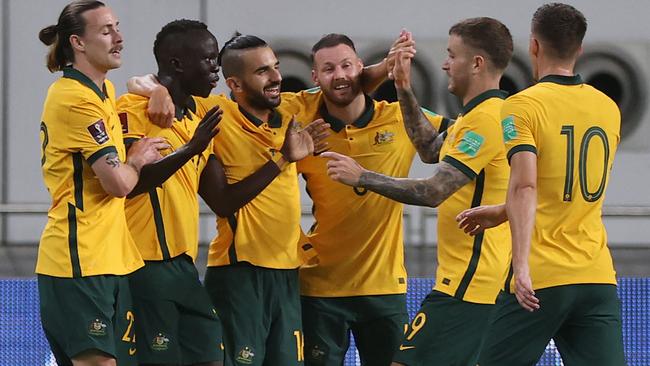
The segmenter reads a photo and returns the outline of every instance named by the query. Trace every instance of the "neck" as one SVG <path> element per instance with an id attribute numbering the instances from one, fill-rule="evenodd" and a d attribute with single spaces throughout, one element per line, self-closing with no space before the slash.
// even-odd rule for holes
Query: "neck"
<path id="1" fill-rule="evenodd" d="M 165 86 L 169 93 L 171 97 L 174 104 L 179 107 L 183 108 L 187 107 L 188 100 L 191 96 L 190 93 L 186 92 L 182 86 L 179 80 L 164 72 L 158 72 L 158 78 L 161 85 Z"/>
<path id="2" fill-rule="evenodd" d="M 324 98 L 324 102 L 327 108 L 327 112 L 332 116 L 342 121 L 347 125 L 351 124 L 359 118 L 360 118 L 365 110 L 365 97 L 363 93 L 359 93 L 359 95 L 354 98 L 352 102 L 345 106 L 340 106 L 333 103 L 326 98 Z"/>
<path id="3" fill-rule="evenodd" d="M 76 55 L 76 59 L 72 66 L 76 69 L 81 72 L 93 81 L 97 86 L 101 90 L 103 86 L 108 70 L 100 70 L 95 67 L 91 64 L 83 57 L 79 57 L 79 55 Z"/>
<path id="4" fill-rule="evenodd" d="M 538 80 L 540 80 L 544 77 L 550 75 L 570 76 L 574 76 L 574 69 L 576 61 L 577 60 L 573 59 L 568 61 L 564 60 L 557 60 L 540 58 L 538 61 Z"/>
<path id="5" fill-rule="evenodd" d="M 499 82 L 501 77 L 501 73 L 497 75 L 487 75 L 484 77 L 479 78 L 475 78 L 470 84 L 466 92 L 462 97 L 462 104 L 466 105 L 473 99 L 479 95 L 489 90 L 495 89 L 499 89 Z"/>
<path id="6" fill-rule="evenodd" d="M 263 108 L 255 107 L 244 98 L 243 95 L 234 95 L 235 101 L 239 106 L 252 115 L 263 122 L 268 123 L 274 113 L 273 109 L 267 108 Z"/>

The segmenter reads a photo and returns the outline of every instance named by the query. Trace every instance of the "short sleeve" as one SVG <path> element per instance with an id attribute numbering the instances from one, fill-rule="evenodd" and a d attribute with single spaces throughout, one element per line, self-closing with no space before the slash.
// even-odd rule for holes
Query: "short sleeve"
<path id="1" fill-rule="evenodd" d="M 91 165 L 99 158 L 109 153 L 117 153 L 116 143 L 112 138 L 108 130 L 110 127 L 108 117 L 102 106 L 87 100 L 83 100 L 70 106 L 65 122 L 67 125 L 64 129 L 67 136 L 67 149 L 81 153 L 86 161 Z"/>
<path id="2" fill-rule="evenodd" d="M 471 116 L 465 117 L 462 124 L 456 124 L 453 133 L 447 138 L 453 138 L 453 141 L 448 141 L 450 147 L 442 160 L 458 169 L 471 179 L 473 179 L 494 159 L 496 155 L 504 151 L 503 142 L 498 123 L 497 118 L 485 113 L 473 113 Z"/>
<path id="3" fill-rule="evenodd" d="M 445 132 L 450 125 L 450 121 L 449 119 L 429 110 L 425 108 L 421 108 L 422 112 L 430 123 L 436 130 L 439 134 Z"/>
<path id="4" fill-rule="evenodd" d="M 508 161 L 516 153 L 522 151 L 529 151 L 537 154 L 537 148 L 535 132 L 532 119 L 530 117 L 530 108 L 527 104 L 525 99 L 515 96 L 505 100 L 501 113 L 501 128 L 506 149 Z"/>

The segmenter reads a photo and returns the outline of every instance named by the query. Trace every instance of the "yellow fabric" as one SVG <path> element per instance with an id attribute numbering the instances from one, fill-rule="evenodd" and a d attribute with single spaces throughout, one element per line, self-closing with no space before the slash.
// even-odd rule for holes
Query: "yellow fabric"
<path id="1" fill-rule="evenodd" d="M 441 150 L 442 161 L 452 165 L 474 179 L 449 197 L 438 208 L 438 265 L 434 289 L 468 302 L 490 304 L 494 303 L 499 292 L 504 286 L 510 261 L 511 245 L 509 229 L 506 223 L 490 230 L 473 238 L 457 227 L 455 217 L 463 210 L 480 205 L 503 204 L 505 200 L 509 174 L 499 119 L 503 99 L 489 94 L 497 91 L 489 91 L 477 97 L 481 102 L 467 113 L 459 117 L 449 129 Z"/>
<path id="2" fill-rule="evenodd" d="M 104 83 L 106 96 L 104 100 L 89 86 L 90 80 L 78 71 L 68 69 L 69 77 L 60 78 L 50 86 L 44 106 L 41 128 L 41 141 L 43 148 L 42 168 L 45 184 L 52 198 L 52 203 L 48 213 L 48 220 L 41 237 L 36 268 L 36 273 L 59 277 L 75 277 L 105 274 L 123 275 L 134 271 L 144 264 L 128 231 L 124 208 L 124 199 L 110 196 L 102 188 L 91 167 L 93 162 L 111 152 L 116 152 L 121 160 L 126 158 L 120 123 L 115 109 L 114 88 L 108 80 Z"/>
<path id="3" fill-rule="evenodd" d="M 620 136 L 620 113 L 615 103 L 600 91 L 573 78 L 551 77 L 507 99 L 502 112 L 505 125 L 515 126 L 505 145 L 510 155 L 522 150 L 537 151 L 537 210 L 529 260 L 531 277 L 535 289 L 568 284 L 591 283 L 615 284 L 616 280 L 610 252 L 607 246 L 607 234 L 601 218 L 604 195 L 596 194 L 602 181 L 603 194 L 606 188 Z M 567 158 L 568 144 L 572 141 L 572 159 Z M 586 172 L 581 183 L 581 170 Z M 606 149 L 602 137 L 606 137 L 607 145 Z"/>
<path id="4" fill-rule="evenodd" d="M 211 153 L 211 146 L 202 153 L 192 158 L 159 187 L 127 200 L 125 205 L 128 226 L 141 254 L 145 260 L 160 260 L 172 258 L 185 253 L 195 260 L 197 255 L 198 245 L 199 206 L 197 195 L 201 174 Z M 163 137 L 171 145 L 171 149 L 161 152 L 163 156 L 172 153 L 189 141 L 193 135 L 203 115 L 198 115 L 189 109 L 180 121 L 175 119 L 171 128 L 161 128 L 152 123 L 145 114 L 149 99 L 132 94 L 125 94 L 118 99 L 117 106 L 122 124 L 125 139 L 139 139 L 143 137 Z"/>
<path id="5" fill-rule="evenodd" d="M 230 217 L 217 217 L 218 233 L 210 245 L 208 261 L 208 266 L 221 266 L 241 262 L 248 262 L 257 266 L 278 269 L 290 269 L 299 267 L 303 262 L 299 247 L 301 209 L 295 164 L 289 164 L 260 194 Z M 223 111 L 223 117 L 220 123 L 220 132 L 214 139 L 214 153 L 223 166 L 229 183 L 235 183 L 242 180 L 256 171 L 269 161 L 281 148 L 292 113 L 281 105 L 277 110 L 281 119 L 281 126 L 273 127 L 268 122 L 257 126 L 239 110 L 239 105 L 220 94 L 203 99 L 198 98 L 197 112 L 206 111 L 218 104 Z"/>
<path id="6" fill-rule="evenodd" d="M 318 266 L 300 268 L 301 294 L 308 296 L 328 297 L 397 294 L 406 292 L 407 274 L 404 266 L 403 229 L 402 219 L 403 205 L 378 194 L 338 183 L 328 177 L 325 158 L 311 156 L 297 163 L 298 170 L 306 180 L 307 189 L 314 203 L 313 212 L 316 221 L 307 238 L 318 254 Z M 414 156 L 416 152 L 405 130 L 399 104 L 373 101 L 374 112 L 359 120 L 362 124 L 345 126 L 339 131 L 331 130 L 328 138 L 329 150 L 350 156 L 366 168 L 388 175 L 403 177 L 407 176 Z M 323 116 L 318 112 L 323 103 L 321 91 L 311 90 L 282 98 L 287 103 L 301 106 L 297 119 L 306 123 Z M 443 117 L 427 112 L 426 114 L 435 128 L 439 128 Z"/>

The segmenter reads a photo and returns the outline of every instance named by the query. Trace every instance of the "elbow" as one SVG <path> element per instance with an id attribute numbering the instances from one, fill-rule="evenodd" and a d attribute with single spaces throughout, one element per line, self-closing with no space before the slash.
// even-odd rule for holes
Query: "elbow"
<path id="1" fill-rule="evenodd" d="M 107 182 L 106 184 L 102 183 L 102 186 L 106 193 L 114 197 L 118 198 L 122 198 L 126 197 L 133 191 L 134 185 L 128 183 L 128 182 L 120 180 L 114 180 L 116 181 Z"/>

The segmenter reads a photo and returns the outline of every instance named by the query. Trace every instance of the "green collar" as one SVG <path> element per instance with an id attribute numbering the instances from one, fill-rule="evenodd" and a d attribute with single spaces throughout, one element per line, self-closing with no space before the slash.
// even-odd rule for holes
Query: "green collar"
<path id="1" fill-rule="evenodd" d="M 273 109 L 273 114 L 269 120 L 268 125 L 272 128 L 280 128 L 282 125 L 282 115 L 275 109 Z M 243 108 L 239 105 L 238 107 L 240 112 L 250 121 L 257 127 L 260 127 L 264 122 L 248 112 Z"/>
<path id="2" fill-rule="evenodd" d="M 190 97 L 188 103 L 186 107 L 181 107 L 177 105 L 175 105 L 175 116 L 176 120 L 180 121 L 186 116 L 191 120 L 192 120 L 192 116 L 190 113 L 190 111 L 195 114 L 196 114 L 196 104 L 193 98 L 194 97 Z"/>
<path id="3" fill-rule="evenodd" d="M 469 101 L 462 109 L 461 114 L 464 115 L 468 113 L 477 106 L 484 101 L 491 98 L 497 98 L 504 99 L 508 96 L 508 92 L 502 90 L 496 89 L 490 89 L 480 94 Z"/>
<path id="4" fill-rule="evenodd" d="M 87 76 L 80 71 L 69 66 L 63 68 L 63 77 L 72 79 L 76 80 L 93 90 L 100 98 L 103 102 L 106 98 L 106 87 L 104 83 L 102 86 L 102 90 L 100 90 L 96 84 Z"/>
<path id="5" fill-rule="evenodd" d="M 365 94 L 365 107 L 364 111 L 359 118 L 352 123 L 352 125 L 358 128 L 365 128 L 372 119 L 374 115 L 374 100 L 369 96 Z M 340 131 L 344 128 L 346 124 L 339 119 L 330 115 L 324 102 L 322 102 L 319 112 L 322 117 L 325 121 L 330 124 L 332 130 L 336 132 Z"/>
<path id="6" fill-rule="evenodd" d="M 553 75 L 548 75 L 542 78 L 539 82 L 549 82 L 558 84 L 563 85 L 578 85 L 583 83 L 581 76 L 577 74 L 573 76 Z"/>

